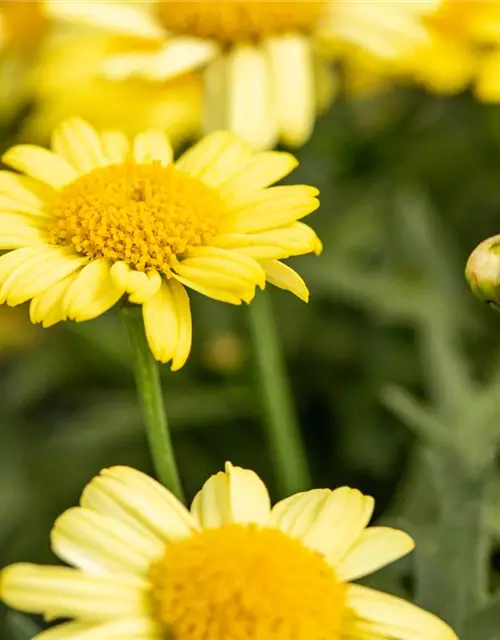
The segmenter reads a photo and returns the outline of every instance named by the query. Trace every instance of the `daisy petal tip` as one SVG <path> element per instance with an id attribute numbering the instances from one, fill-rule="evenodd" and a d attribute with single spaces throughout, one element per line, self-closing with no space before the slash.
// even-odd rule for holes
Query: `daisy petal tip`
<path id="1" fill-rule="evenodd" d="M 322 254 L 324 247 L 322 242 L 316 235 L 316 237 L 312 246 L 312 250 L 315 255 L 318 256 Z"/>
<path id="2" fill-rule="evenodd" d="M 177 360 L 176 359 L 172 360 L 171 367 L 170 365 L 170 370 L 173 372 L 179 371 L 185 364 L 187 360 L 187 356 Z"/>

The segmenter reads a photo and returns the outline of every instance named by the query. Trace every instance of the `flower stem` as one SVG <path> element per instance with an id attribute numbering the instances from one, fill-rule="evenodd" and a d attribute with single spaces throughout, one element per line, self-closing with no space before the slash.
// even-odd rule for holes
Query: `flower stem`
<path id="1" fill-rule="evenodd" d="M 165 411 L 158 366 L 149 348 L 146 337 L 141 313 L 139 309 L 131 308 L 123 308 L 121 312 L 134 354 L 134 372 L 137 390 L 143 414 L 147 437 L 154 464 L 158 477 L 165 486 L 180 499 L 183 500 L 183 492 L 176 464 L 167 418 Z"/>
<path id="2" fill-rule="evenodd" d="M 279 339 L 276 327 L 270 298 L 268 292 L 261 292 L 249 306 L 250 325 L 267 426 L 266 432 L 279 490 L 283 494 L 288 495 L 310 487 L 310 476 L 306 454 L 293 404 Z"/>

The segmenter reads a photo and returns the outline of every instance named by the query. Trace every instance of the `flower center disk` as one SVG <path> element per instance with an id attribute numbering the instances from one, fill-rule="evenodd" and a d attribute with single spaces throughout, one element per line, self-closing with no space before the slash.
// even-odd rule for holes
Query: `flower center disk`
<path id="1" fill-rule="evenodd" d="M 293 0 L 289 1 L 259 0 L 220 0 L 214 1 L 158 0 L 157 5 L 158 18 L 168 31 L 175 33 L 213 39 L 226 43 L 245 41 L 280 34 L 294 32 L 309 32 L 313 30 L 320 16 L 325 3 L 317 0 Z"/>
<path id="2" fill-rule="evenodd" d="M 49 213 L 54 217 L 54 226 L 51 231 L 51 241 L 62 246 L 73 245 L 77 252 L 92 259 L 106 258 L 113 262 L 123 261 L 136 270 L 156 269 L 168 273 L 178 257 L 193 247 L 207 244 L 217 233 L 224 211 L 224 205 L 218 194 L 206 186 L 199 180 L 180 171 L 173 165 L 126 163 L 97 168 L 64 187 L 51 205 Z"/>
<path id="3" fill-rule="evenodd" d="M 155 613 L 175 640 L 223 640 L 233 638 L 240 640 L 339 640 L 343 614 L 345 610 L 345 586 L 336 579 L 332 569 L 320 555 L 306 548 L 301 542 L 286 535 L 278 530 L 250 525 L 227 524 L 220 527 L 199 532 L 186 539 L 171 543 L 164 558 L 154 566 L 151 573 Z"/>

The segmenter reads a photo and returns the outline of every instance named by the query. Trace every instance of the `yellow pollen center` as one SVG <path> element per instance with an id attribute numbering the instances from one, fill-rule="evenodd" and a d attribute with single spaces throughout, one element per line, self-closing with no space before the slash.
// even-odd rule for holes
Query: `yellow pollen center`
<path id="1" fill-rule="evenodd" d="M 325 2 L 317 0 L 290 0 L 286 1 L 262 0 L 219 0 L 215 1 L 199 0 L 158 0 L 157 11 L 159 19 L 168 31 L 179 34 L 210 38 L 225 43 L 257 39 L 267 36 L 293 32 L 309 32 L 313 30 L 320 17 Z"/>
<path id="2" fill-rule="evenodd" d="M 204 530 L 186 539 L 170 544 L 164 558 L 152 568 L 154 606 L 157 617 L 166 626 L 166 635 L 176 640 L 339 640 L 345 607 L 345 586 L 337 580 L 331 568 L 322 556 L 308 549 L 300 542 L 275 529 L 249 525 L 227 524 L 217 528 Z"/>
<path id="3" fill-rule="evenodd" d="M 178 257 L 193 247 L 208 244 L 217 233 L 224 211 L 224 204 L 217 193 L 195 178 L 178 170 L 174 165 L 146 164 L 129 163 L 97 168 L 79 177 L 62 189 L 49 210 L 55 220 L 51 233 L 51 241 L 56 244 L 74 247 L 77 252 L 92 259 L 106 258 L 113 262 L 124 261 L 131 267 L 140 271 L 155 269 L 168 273 Z"/>

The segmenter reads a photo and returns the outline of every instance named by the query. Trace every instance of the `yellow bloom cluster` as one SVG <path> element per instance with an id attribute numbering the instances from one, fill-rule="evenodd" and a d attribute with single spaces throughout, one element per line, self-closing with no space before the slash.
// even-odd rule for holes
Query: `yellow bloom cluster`
<path id="1" fill-rule="evenodd" d="M 189 291 L 232 305 L 248 304 L 268 282 L 307 301 L 310 293 L 300 275 L 283 261 L 291 257 L 322 251 L 321 240 L 303 219 L 319 207 L 317 188 L 301 184 L 276 185 L 299 164 L 291 153 L 270 150 L 279 143 L 296 148 L 307 142 L 318 116 L 335 94 L 334 62 L 372 70 L 373 78 L 409 77 L 436 91 L 457 91 L 474 81 L 478 95 L 485 100 L 499 99 L 500 9 L 498 3 L 445 0 L 207 0 L 18 0 L 0 3 L 0 86 L 23 88 L 12 100 L 0 100 L 11 110 L 30 97 L 35 103 L 21 133 L 28 143 L 14 145 L 1 156 L 9 170 L 0 170 L 0 302 L 14 307 L 28 302 L 31 322 L 48 327 L 67 320 L 79 322 L 94 319 L 117 305 L 140 307 L 148 347 L 155 358 L 178 371 L 187 361 L 193 340 Z M 352 583 L 411 552 L 415 543 L 405 532 L 387 527 L 368 527 L 374 507 L 373 499 L 352 488 L 315 490 L 290 496 L 272 507 L 267 489 L 255 473 L 229 465 L 208 480 L 188 510 L 172 493 L 146 475 L 126 467 L 107 468 L 84 489 L 79 507 L 68 510 L 56 521 L 51 538 L 54 553 L 74 568 L 16 564 L 0 572 L 0 599 L 10 606 L 54 620 L 70 619 L 35 636 L 46 640 L 459 640 L 451 628 L 437 617 L 398 598 Z M 24 84 L 11 82 L 35 48 L 39 51 Z M 201 136 L 176 159 L 175 148 Z M 162 451 L 171 452 L 163 430 Z"/>

